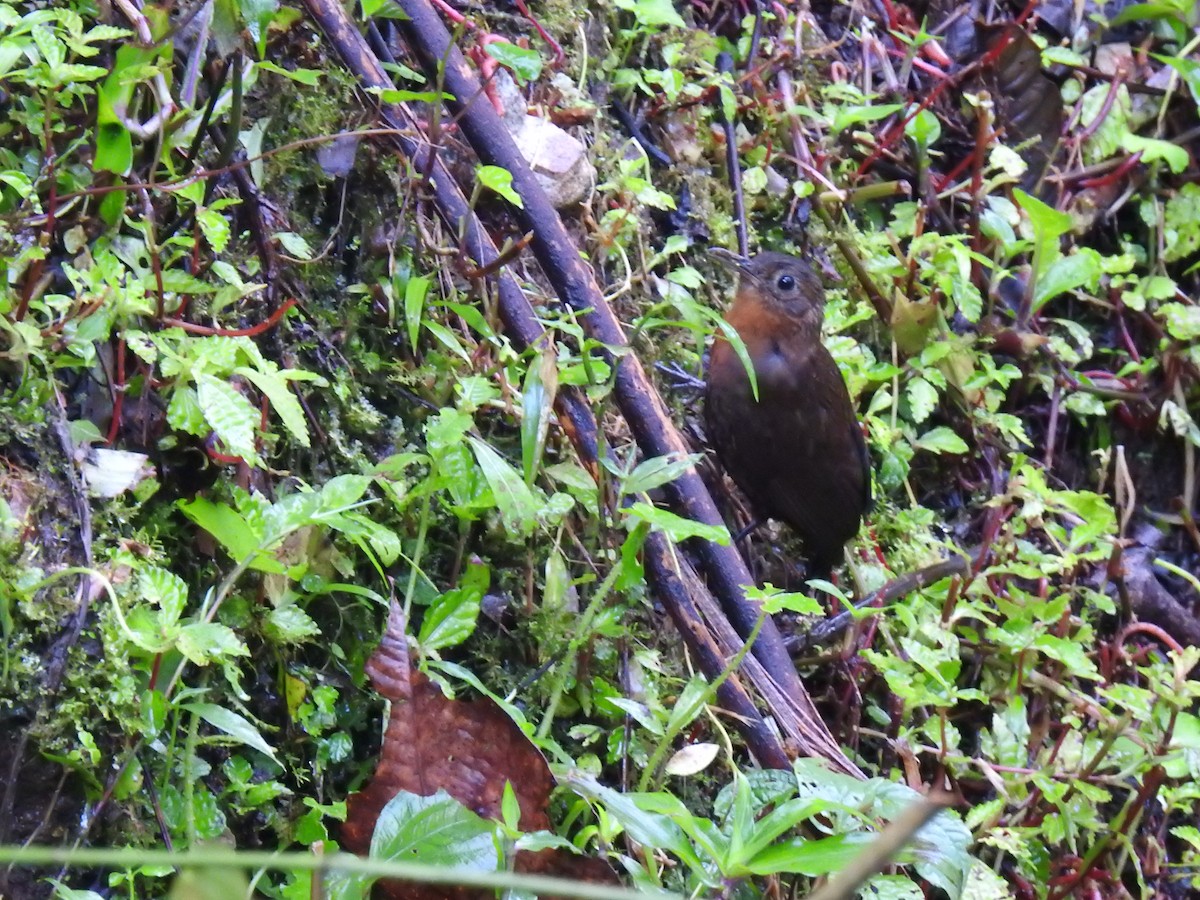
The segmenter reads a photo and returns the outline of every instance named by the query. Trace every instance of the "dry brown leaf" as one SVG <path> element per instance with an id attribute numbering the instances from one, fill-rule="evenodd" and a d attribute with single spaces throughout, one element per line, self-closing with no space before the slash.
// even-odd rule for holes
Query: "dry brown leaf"
<path id="1" fill-rule="evenodd" d="M 348 817 L 341 833 L 344 848 L 366 856 L 380 811 L 397 794 L 403 791 L 426 797 L 443 790 L 482 817 L 499 820 L 505 782 L 511 782 L 521 808 L 520 828 L 527 832 L 550 828 L 547 806 L 554 781 L 545 759 L 508 715 L 491 700 L 451 700 L 437 685 L 411 666 L 402 611 L 394 603 L 383 640 L 366 669 L 379 693 L 391 701 L 391 713 L 378 766 L 368 787 L 348 799 Z M 518 872 L 556 875 L 588 881 L 616 882 L 611 869 L 602 861 L 551 850 L 518 853 L 515 867 Z M 494 892 L 444 886 L 427 886 L 392 881 L 378 884 L 374 896 L 424 900 L 491 898 Z"/>

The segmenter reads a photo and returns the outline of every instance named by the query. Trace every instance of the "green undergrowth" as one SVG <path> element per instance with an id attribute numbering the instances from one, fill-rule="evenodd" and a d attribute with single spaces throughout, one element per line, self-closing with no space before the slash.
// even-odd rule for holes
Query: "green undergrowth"
<path id="1" fill-rule="evenodd" d="M 498 700 L 521 724 L 560 777 L 550 811 L 556 834 L 521 835 L 509 794 L 502 822 L 485 821 L 450 798 L 400 796 L 381 819 L 378 855 L 496 872 L 522 847 L 554 846 L 606 858 L 630 885 L 694 896 L 751 897 L 803 891 L 844 868 L 927 787 L 955 791 L 957 809 L 937 816 L 890 869 L 873 874 L 863 896 L 1062 896 L 1062 885 L 1120 884 L 1135 897 L 1187 878 L 1200 844 L 1193 815 L 1200 744 L 1193 648 L 1141 641 L 1118 564 L 1138 526 L 1157 531 L 1172 592 L 1198 589 L 1189 529 L 1198 430 L 1195 169 L 1163 123 L 1195 112 L 1200 86 L 1185 26 L 1192 12 L 1160 4 L 1146 38 L 1178 79 L 1159 99 L 1157 131 L 1123 104 L 1080 139 L 1079 164 L 1101 165 L 1137 151 L 1145 179 L 1104 226 L 1028 181 L 1019 152 L 993 140 L 969 190 L 848 192 L 887 180 L 858 170 L 876 147 L 921 184 L 961 154 L 962 108 L 991 108 L 980 91 L 930 109 L 831 75 L 821 54 L 801 65 L 787 54 L 795 22 L 764 13 L 759 48 L 771 72 L 736 83 L 719 70 L 718 53 L 748 54 L 754 20 L 708 23 L 662 0 L 537 10 L 566 51 L 563 74 L 597 107 L 577 128 L 598 171 L 595 192 L 568 217 L 645 363 L 699 376 L 730 287 L 705 250 L 735 243 L 719 121 L 735 115 L 750 229 L 757 247 L 808 252 L 828 278 L 825 337 L 858 406 L 870 445 L 876 504 L 827 601 L 847 604 L 896 576 L 952 555 L 969 559 L 967 570 L 861 615 L 854 642 L 802 660 L 803 673 L 833 733 L 870 778 L 860 783 L 801 759 L 790 773 L 757 768 L 647 587 L 639 553 L 649 531 L 728 541 L 728 531 L 691 522 L 656 504 L 658 489 L 695 463 L 728 496 L 703 456 L 643 460 L 614 405 L 611 361 L 520 258 L 515 265 L 552 336 L 544 349 L 518 349 L 503 331 L 492 294 L 460 262 L 456 235 L 433 216 L 421 178 L 383 142 L 362 138 L 345 175 L 309 142 L 373 124 L 369 105 L 297 7 L 218 3 L 212 56 L 188 92 L 189 24 L 147 6 L 155 47 L 141 47 L 122 19 L 81 0 L 60 5 L 0 4 L 0 453 L 0 717 L 25 754 L 6 843 L 176 849 L 289 850 L 336 849 L 347 796 L 373 772 L 383 710 L 363 671 L 394 603 L 404 609 L 413 659 L 448 691 Z M 312 870 L 252 863 L 248 880 L 199 882 L 157 859 L 143 865 L 115 855 L 111 866 L 72 869 L 55 885 L 29 866 L 8 875 L 13 896 L 166 896 L 175 884 L 204 896 L 312 897 Z M 451 122 L 444 151 L 487 224 L 514 234 L 504 174 L 472 165 Z M 554 400 L 565 387 L 579 388 L 603 428 L 599 484 L 555 421 Z M 788 535 L 758 531 L 750 557 L 760 581 L 806 591 Z M 654 163 L 589 89 L 597 84 L 647 120 L 671 164 Z M 551 54 L 534 36 L 508 60 L 531 96 L 546 97 Z M 1066 112 L 1100 116 L 1086 66 L 1065 77 Z M 686 434 L 698 433 L 696 398 L 665 374 L 661 386 Z M 892 310 L 885 322 L 833 241 L 846 241 Z M 471 851 L 453 857 L 415 825 L 436 816 Z M 802 631 L 819 605 L 788 592 L 773 599 Z M 336 876 L 329 895 L 359 897 L 378 872 Z M 797 131 L 821 169 L 819 182 L 797 166 Z M 796 96 L 788 106 L 767 76 L 789 68 Z M 400 63 L 391 74 L 409 92 L 432 87 Z M 21 787 L 62 779 L 51 800 Z M 1064 48 L 1049 46 L 1044 65 L 1071 65 Z M 495 12 L 497 32 L 525 25 Z M 391 8 L 371 10 L 385 32 Z"/>

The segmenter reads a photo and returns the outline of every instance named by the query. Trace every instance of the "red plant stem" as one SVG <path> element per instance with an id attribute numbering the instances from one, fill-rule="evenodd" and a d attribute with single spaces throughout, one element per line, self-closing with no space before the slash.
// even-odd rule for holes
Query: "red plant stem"
<path id="1" fill-rule="evenodd" d="M 1113 292 L 1117 294 L 1115 298 L 1116 315 L 1121 338 L 1124 345 L 1133 360 L 1137 363 L 1141 363 L 1142 359 L 1133 341 L 1128 329 L 1124 314 L 1124 305 L 1118 292 Z"/>
<path id="2" fill-rule="evenodd" d="M 1101 107 L 1093 121 L 1079 132 L 1074 139 L 1079 145 L 1083 144 L 1098 130 L 1110 113 L 1119 89 L 1123 82 L 1119 75 L 1110 82 Z"/>
<path id="3" fill-rule="evenodd" d="M 189 333 L 210 336 L 235 337 L 248 336 L 255 336 L 264 332 L 276 324 L 288 310 L 297 305 L 297 301 L 293 298 L 289 298 L 263 322 L 257 325 L 239 329 L 228 329 L 214 328 L 184 321 L 171 317 L 162 318 L 162 323 L 169 327 L 178 327 Z"/>
<path id="4" fill-rule="evenodd" d="M 971 263 L 971 281 L 986 295 L 985 277 L 978 257 L 983 253 L 983 236 L 979 227 L 979 219 L 983 190 L 983 174 L 988 148 L 995 136 L 986 107 L 982 106 L 976 111 L 978 116 L 975 151 L 973 155 L 973 166 L 968 230 L 970 235 L 973 253 Z"/>
<path id="5" fill-rule="evenodd" d="M 1030 0 L 1030 1 L 1015 21 L 1015 25 L 1023 25 L 1024 23 L 1035 10 L 1037 8 L 1039 0 Z"/>
<path id="6" fill-rule="evenodd" d="M 47 150 L 46 163 L 49 188 L 45 221 L 39 241 L 44 251 L 48 252 L 53 239 L 56 222 L 57 192 L 56 155 L 50 135 L 50 123 L 52 119 L 49 109 L 45 112 L 46 132 L 45 137 Z M 22 321 L 27 313 L 29 305 L 45 270 L 45 256 L 32 262 L 27 273 L 20 301 L 13 315 L 14 321 Z"/>
<path id="7" fill-rule="evenodd" d="M 461 13 L 444 0 L 430 0 L 436 7 L 453 22 L 463 25 L 469 29 L 473 29 L 478 28 L 476 24 Z"/>
<path id="8" fill-rule="evenodd" d="M 1058 423 L 1061 398 L 1061 385 L 1056 382 L 1052 394 L 1049 420 L 1047 428 L 1046 447 L 1043 465 L 1048 472 L 1053 466 L 1054 451 L 1057 439 Z"/>
<path id="9" fill-rule="evenodd" d="M 946 189 L 948 185 L 958 178 L 974 160 L 974 154 L 964 156 L 947 174 L 942 176 L 935 182 L 934 191 L 939 194 Z"/>
<path id="10" fill-rule="evenodd" d="M 75 313 L 69 313 L 60 319 L 43 328 L 40 333 L 43 338 L 47 338 L 54 334 L 61 332 L 66 325 L 75 319 L 82 320 L 93 314 L 101 308 L 107 298 L 107 295 L 101 295 Z"/>
<path id="11" fill-rule="evenodd" d="M 105 441 L 106 445 L 111 445 L 116 437 L 120 424 L 126 387 L 126 372 L 125 365 L 126 343 L 123 333 L 118 340 L 115 358 L 116 371 L 114 382 L 111 387 L 113 394 L 113 406 L 109 429 Z"/>
<path id="12" fill-rule="evenodd" d="M 206 452 L 213 461 L 224 464 L 243 464 L 244 460 L 239 456 L 225 454 L 218 451 L 214 448 L 210 446 L 206 448 Z"/>
<path id="13" fill-rule="evenodd" d="M 145 218 L 150 227 L 147 232 L 147 245 L 149 252 L 149 259 L 152 271 L 155 277 L 156 291 L 156 316 L 161 318 L 165 311 L 165 288 L 159 251 L 157 244 L 154 208 L 148 190 L 143 189 L 138 192 L 143 204 Z M 153 182 L 150 187 L 154 187 Z"/>
<path id="14" fill-rule="evenodd" d="M 899 20 L 894 6 L 891 0 L 879 0 L 886 11 L 888 23 L 887 27 L 890 29 L 899 29 Z"/>
<path id="15" fill-rule="evenodd" d="M 565 59 L 565 53 L 559 43 L 545 30 L 541 24 L 530 12 L 524 0 L 514 0 L 515 5 L 520 12 L 533 26 L 540 36 L 551 48 L 555 56 L 555 66 L 561 66 Z"/>
<path id="16" fill-rule="evenodd" d="M 1078 186 L 1086 189 L 1103 187 L 1115 182 L 1129 173 L 1141 160 L 1143 151 L 1139 150 L 1125 159 L 1109 173 L 1080 181 Z"/>
<path id="17" fill-rule="evenodd" d="M 1117 645 L 1122 647 L 1130 636 L 1137 633 L 1144 633 L 1153 637 L 1177 653 L 1182 653 L 1183 649 L 1179 642 L 1162 628 L 1149 622 L 1135 622 L 1125 627 L 1117 637 Z"/>
<path id="18" fill-rule="evenodd" d="M 918 57 L 912 57 L 911 62 L 914 67 L 936 78 L 945 79 L 950 77 L 949 73 L 938 67 Z M 888 54 L 900 59 L 905 60 L 909 58 L 907 53 L 896 48 L 888 48 Z"/>
<path id="19" fill-rule="evenodd" d="M 932 105 L 946 88 L 959 84 L 973 73 L 994 63 L 1012 39 L 1008 29 L 997 40 L 994 47 L 988 50 L 975 64 L 965 67 L 953 76 L 945 78 L 937 83 L 927 96 L 899 122 L 894 124 L 881 135 L 876 148 L 859 167 L 857 172 L 859 176 L 864 175 L 870 167 L 903 132 L 904 127 L 918 114 Z"/>
<path id="20" fill-rule="evenodd" d="M 1089 852 L 1088 857 L 1072 879 L 1062 884 L 1053 892 L 1049 894 L 1048 900 L 1060 900 L 1073 895 L 1074 890 L 1091 874 L 1096 870 L 1096 863 L 1104 852 L 1118 841 L 1118 836 L 1126 834 L 1131 824 L 1158 790 L 1167 775 L 1163 766 L 1154 766 L 1147 773 L 1138 794 L 1127 805 L 1120 823 L 1099 841 Z"/>

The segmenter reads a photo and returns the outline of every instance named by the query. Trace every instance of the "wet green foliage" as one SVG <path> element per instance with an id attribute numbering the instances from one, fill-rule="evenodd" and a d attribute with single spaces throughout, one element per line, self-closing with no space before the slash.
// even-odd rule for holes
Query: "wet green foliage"
<path id="1" fill-rule="evenodd" d="M 447 798 L 399 798 L 377 842 L 420 862 L 446 862 L 411 823 L 435 815 L 464 842 L 461 864 L 501 868 L 515 847 L 563 844 L 609 859 L 635 886 L 746 898 L 808 887 L 843 868 L 923 787 L 954 788 L 963 803 L 934 820 L 869 895 L 1058 896 L 1107 882 L 1144 896 L 1189 881 L 1200 847 L 1194 816 L 1200 747 L 1195 648 L 1150 615 L 1146 577 L 1192 612 L 1200 545 L 1195 523 L 1200 369 L 1194 126 L 1200 83 L 1192 8 L 1149 3 L 1135 82 L 1157 76 L 1154 90 L 1132 92 L 1084 62 L 1099 33 L 1035 47 L 1069 118 L 1057 167 L 1034 178 L 996 97 L 968 78 L 919 99 L 879 78 L 837 77 L 829 27 L 850 47 L 879 39 L 837 5 L 821 24 L 773 5 L 757 23 L 658 0 L 546 9 L 545 23 L 568 54 L 559 72 L 541 43 L 483 45 L 527 90 L 532 109 L 579 109 L 599 183 L 571 221 L 641 359 L 699 375 L 729 289 L 704 252 L 734 240 L 719 121 L 734 117 L 750 230 L 757 247 L 808 251 L 827 273 L 826 340 L 859 407 L 871 450 L 877 506 L 848 553 L 838 593 L 861 598 L 893 577 L 953 554 L 971 558 L 968 570 L 863 613 L 848 642 L 801 663 L 832 731 L 871 778 L 855 782 L 801 759 L 792 774 L 757 769 L 647 587 L 639 554 L 647 533 L 728 541 L 729 531 L 689 521 L 661 504 L 658 489 L 695 464 L 728 496 L 703 456 L 642 459 L 612 399 L 613 359 L 549 295 L 526 252 L 513 262 L 550 334 L 543 348 L 520 350 L 502 330 L 491 287 L 460 260 L 457 235 L 430 212 L 421 178 L 381 140 L 333 138 L 371 123 L 370 109 L 300 10 L 268 3 L 215 4 L 211 56 L 195 52 L 197 25 L 146 5 L 147 44 L 122 17 L 79 0 L 40 7 L 0 2 L 0 453 L 0 714 L 9 733 L 22 735 L 29 784 L 66 775 L 53 800 L 10 785 L 22 829 L 6 842 L 143 848 L 334 849 L 347 797 L 372 771 L 382 712 L 363 671 L 393 602 L 404 607 L 413 658 L 448 690 L 491 697 L 511 712 L 561 775 L 553 835 L 520 835 L 515 814 L 490 824 Z M 807 595 L 788 534 L 756 531 L 749 551 L 765 597 L 801 631 L 820 607 Z M 444 147 L 477 211 L 495 231 L 512 233 L 510 173 L 470 161 L 456 137 Z M 70 874 L 59 896 L 166 896 L 175 870 L 157 863 Z M 578 387 L 605 430 L 597 481 L 555 420 L 555 399 Z M 670 162 L 661 166 L 588 90 L 598 84 L 643 118 Z M 279 865 L 252 876 L 261 896 L 310 897 L 312 873 Z M 927 33 L 892 29 L 904 78 L 921 69 Z M 400 62 L 392 75 L 424 116 L 435 86 Z M 719 71 L 719 52 L 744 62 L 753 47 L 763 70 L 737 81 Z M 687 391 L 662 380 L 685 432 L 699 420 Z M 822 248 L 842 240 L 880 294 L 888 318 L 841 255 Z M 528 25 L 493 9 L 479 17 L 502 34 Z M 357 897 L 370 879 L 338 876 L 330 895 Z M 17 888 L 49 892 L 35 873 Z M 369 4 L 379 26 L 392 8 Z"/>

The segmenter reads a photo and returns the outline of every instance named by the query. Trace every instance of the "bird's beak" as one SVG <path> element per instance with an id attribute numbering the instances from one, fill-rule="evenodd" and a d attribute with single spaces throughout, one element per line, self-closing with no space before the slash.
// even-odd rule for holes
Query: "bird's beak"
<path id="1" fill-rule="evenodd" d="M 710 248 L 710 255 L 724 265 L 737 271 L 745 283 L 749 282 L 756 285 L 761 289 L 764 289 L 760 279 L 752 270 L 750 259 L 720 247 Z"/>
<path id="2" fill-rule="evenodd" d="M 716 259 L 724 265 L 742 272 L 746 272 L 749 263 L 749 259 L 721 247 L 712 247 L 709 252 L 712 257 Z"/>

